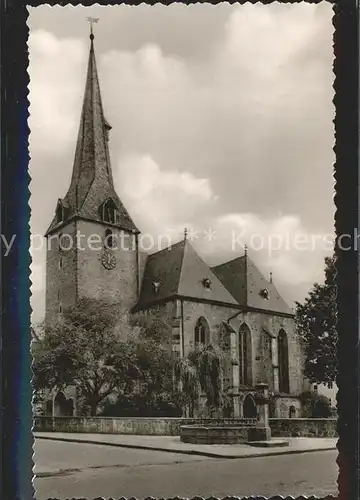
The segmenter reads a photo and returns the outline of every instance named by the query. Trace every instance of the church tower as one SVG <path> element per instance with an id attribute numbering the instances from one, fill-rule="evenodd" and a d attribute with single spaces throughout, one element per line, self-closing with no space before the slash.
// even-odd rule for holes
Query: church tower
<path id="1" fill-rule="evenodd" d="M 137 302 L 139 285 L 138 263 L 139 259 L 138 246 L 138 230 L 115 191 L 112 174 L 109 151 L 109 134 L 111 127 L 105 118 L 102 103 L 94 49 L 94 36 L 91 31 L 90 40 L 90 48 L 84 98 L 70 186 L 65 197 L 57 201 L 55 215 L 46 233 L 47 245 L 46 284 L 46 324 L 51 323 L 62 312 L 82 298 L 87 297 L 110 301 L 126 315 Z"/>

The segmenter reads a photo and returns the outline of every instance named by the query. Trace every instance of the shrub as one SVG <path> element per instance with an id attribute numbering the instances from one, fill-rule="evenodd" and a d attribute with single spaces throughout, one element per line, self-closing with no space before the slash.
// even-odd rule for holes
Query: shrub
<path id="1" fill-rule="evenodd" d="M 301 400 L 304 417 L 311 418 L 328 418 L 332 416 L 332 413 L 330 401 L 327 397 L 309 391 L 301 394 L 299 399 Z"/>

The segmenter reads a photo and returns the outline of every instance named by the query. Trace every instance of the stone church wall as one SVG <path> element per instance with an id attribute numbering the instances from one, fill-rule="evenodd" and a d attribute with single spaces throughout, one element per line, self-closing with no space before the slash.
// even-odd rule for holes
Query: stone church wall
<path id="1" fill-rule="evenodd" d="M 141 310 L 133 314 L 134 318 L 148 320 L 150 325 L 152 321 L 159 319 L 165 324 L 169 326 L 169 335 L 166 344 L 170 350 L 181 353 L 180 336 L 179 328 L 180 328 L 179 310 L 177 302 L 176 300 L 154 305 L 145 310 Z"/>
<path id="2" fill-rule="evenodd" d="M 194 346 L 194 338 L 195 327 L 199 317 L 203 317 L 208 321 L 210 329 L 210 342 L 212 343 L 219 344 L 220 340 L 220 326 L 222 321 L 225 321 L 237 311 L 236 309 L 229 307 L 207 303 L 202 303 L 188 300 L 184 300 L 183 303 L 184 329 L 184 342 L 185 356 Z"/>
<path id="3" fill-rule="evenodd" d="M 65 309 L 75 304 L 76 298 L 76 251 L 75 247 L 71 242 L 75 241 L 76 229 L 76 224 L 74 222 L 69 224 L 58 232 L 48 236 L 47 243 L 46 272 L 46 322 L 49 324 L 56 320 L 60 311 L 59 306 Z M 59 234 L 64 235 L 63 239 L 62 250 L 59 249 Z"/>
<path id="4" fill-rule="evenodd" d="M 117 228 L 111 227 L 115 238 L 115 245 L 120 247 L 111 251 L 116 259 L 116 267 L 110 270 L 106 269 L 101 263 L 101 259 L 104 249 L 103 245 L 96 243 L 90 249 L 86 242 L 91 235 L 98 235 L 104 239 L 107 226 L 87 221 L 79 220 L 77 223 L 77 231 L 82 235 L 82 246 L 85 250 L 79 250 L 77 262 L 78 270 L 78 298 L 87 297 L 109 301 L 116 303 L 119 307 L 119 311 L 129 312 L 134 305 L 137 299 L 137 259 L 135 247 L 131 242 L 132 235 L 124 238 L 124 244 L 121 244 L 121 230 Z"/>
<path id="5" fill-rule="evenodd" d="M 278 391 L 278 371 L 277 348 L 277 335 L 282 328 L 286 333 L 288 341 L 290 394 L 300 394 L 304 389 L 304 381 L 302 373 L 302 351 L 296 338 L 294 321 L 292 318 L 258 312 L 247 312 L 241 314 L 230 322 L 233 327 L 237 332 L 244 321 L 251 330 L 252 350 L 252 372 L 254 384 L 264 382 L 268 383 L 271 391 Z M 273 337 L 274 343 L 270 342 Z"/>
<path id="6" fill-rule="evenodd" d="M 238 334 L 240 326 L 245 322 L 251 331 L 251 375 L 252 385 L 263 382 L 268 383 L 271 391 L 278 391 L 277 337 L 280 330 L 284 328 L 288 341 L 290 394 L 299 395 L 304 389 L 304 381 L 302 367 L 303 356 L 295 334 L 295 326 L 293 318 L 258 312 L 245 312 L 240 314 L 229 322 L 234 330 L 229 356 L 235 360 L 232 372 L 232 387 L 238 386 L 238 368 L 235 363 L 239 356 L 239 350 Z M 210 342 L 218 344 L 220 340 L 220 330 L 221 322 L 226 321 L 238 311 L 234 308 L 206 303 L 184 300 L 183 305 L 184 327 L 184 346 L 185 356 L 193 347 L 195 326 L 199 317 L 204 316 L 210 325 Z"/>
<path id="7" fill-rule="evenodd" d="M 302 406 L 300 400 L 296 398 L 286 397 L 283 396 L 278 398 L 274 402 L 274 409 L 273 416 L 277 418 L 281 418 L 285 419 L 292 418 L 298 418 L 302 417 Z"/>

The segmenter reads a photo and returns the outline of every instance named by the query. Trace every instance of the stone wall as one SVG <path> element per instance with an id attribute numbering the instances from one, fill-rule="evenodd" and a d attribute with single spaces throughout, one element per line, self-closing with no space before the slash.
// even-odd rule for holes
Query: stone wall
<path id="1" fill-rule="evenodd" d="M 237 315 L 230 323 L 234 332 L 228 340 L 231 358 L 234 362 L 231 372 L 229 385 L 237 389 L 239 384 L 239 377 L 237 364 L 239 357 L 239 327 L 244 323 L 249 327 L 251 334 L 251 346 L 249 353 L 251 362 L 248 371 L 248 380 L 252 381 L 252 385 L 264 382 L 268 384 L 271 391 L 279 392 L 277 348 L 277 337 L 282 328 L 286 333 L 288 341 L 290 396 L 297 396 L 308 388 L 303 375 L 303 354 L 296 335 L 293 317 L 284 317 L 279 315 L 248 311 Z M 194 344 L 194 333 L 196 322 L 201 315 L 209 322 L 211 342 L 220 343 L 220 330 L 222 321 L 226 321 L 238 311 L 230 307 L 221 306 L 208 303 L 200 303 L 193 301 L 185 300 L 183 304 L 184 324 L 184 350 L 186 355 Z M 277 416 L 286 417 L 289 415 L 283 412 Z M 283 407 L 287 401 L 283 400 Z"/>
<path id="2" fill-rule="evenodd" d="M 251 427 L 231 425 L 233 426 L 203 426 L 192 425 L 188 426 L 181 426 L 180 431 L 180 440 L 185 443 L 202 444 L 237 444 L 246 443 L 249 439 L 249 430 Z"/>
<path id="3" fill-rule="evenodd" d="M 274 402 L 274 406 L 273 413 L 269 414 L 275 418 L 283 419 L 298 418 L 305 416 L 302 412 L 302 406 L 299 398 L 295 398 L 284 396 L 278 396 Z M 290 415 L 290 408 L 292 411 L 292 418 Z"/>
<path id="4" fill-rule="evenodd" d="M 137 301 L 137 278 L 138 268 L 136 246 L 132 235 L 125 236 L 119 228 L 111 226 L 114 237 L 115 246 L 112 252 L 116 259 L 116 268 L 109 270 L 104 267 L 101 262 L 104 250 L 104 246 L 100 239 L 105 240 L 105 232 L 109 226 L 100 223 L 80 220 L 69 223 L 48 238 L 46 273 L 46 320 L 48 324 L 56 319 L 60 303 L 63 311 L 75 304 L 77 299 L 84 297 L 105 300 L 116 303 L 119 310 L 119 316 L 128 314 Z M 63 249 L 59 249 L 58 234 L 63 234 Z M 78 246 L 76 243 L 78 234 Z"/>
<path id="5" fill-rule="evenodd" d="M 180 429 L 180 424 L 183 420 L 175 418 L 138 418 L 132 417 L 128 418 L 124 417 L 120 418 L 102 417 L 34 417 L 34 430 L 39 432 L 44 431 L 50 432 L 54 431 L 61 432 L 84 433 L 126 434 L 145 435 L 179 435 Z"/>
<path id="6" fill-rule="evenodd" d="M 148 320 L 150 325 L 152 321 L 160 320 L 165 325 L 169 326 L 169 335 L 167 339 L 163 337 L 163 344 L 170 348 L 173 351 L 177 351 L 180 355 L 181 350 L 179 328 L 180 330 L 180 322 L 179 313 L 176 300 L 163 303 L 156 304 L 148 308 L 149 309 L 140 310 L 133 314 L 133 317 L 139 319 Z"/>
<path id="7" fill-rule="evenodd" d="M 119 418 L 89 417 L 45 417 L 42 416 L 34 418 L 34 431 L 39 432 L 51 432 L 96 433 L 146 435 L 165 435 L 180 436 L 180 426 L 187 425 L 220 425 L 253 424 L 254 420 L 236 419 L 197 419 L 175 418 L 147 418 L 123 417 Z M 304 437 L 331 437 L 336 436 L 336 419 L 295 419 L 270 419 L 270 425 L 273 437 L 283 437 L 287 436 Z"/>
<path id="8" fill-rule="evenodd" d="M 271 429 L 272 437 L 336 437 L 337 435 L 336 427 L 337 423 L 337 419 L 333 418 L 325 419 L 313 419 L 297 418 L 283 419 L 271 418 L 269 422 Z"/>
<path id="9" fill-rule="evenodd" d="M 46 323 L 50 324 L 57 320 L 60 310 L 59 308 L 61 303 L 62 310 L 66 309 L 74 305 L 76 301 L 76 268 L 77 252 L 74 244 L 76 233 L 76 223 L 72 222 L 51 235 L 47 239 L 46 272 Z M 63 249 L 59 249 L 59 235 L 63 235 L 62 245 Z"/>
<path id="10" fill-rule="evenodd" d="M 265 382 L 269 384 L 269 389 L 276 392 L 279 390 L 278 381 L 277 337 L 281 329 L 285 330 L 288 340 L 290 394 L 297 395 L 305 390 L 303 371 L 303 355 L 297 338 L 295 332 L 295 326 L 293 318 L 289 317 L 284 317 L 279 315 L 248 311 L 239 315 L 231 321 L 231 326 L 238 332 L 242 323 L 246 323 L 251 332 L 252 370 L 252 376 L 253 384 Z M 273 346 L 270 338 L 274 339 Z"/>
<path id="11" fill-rule="evenodd" d="M 101 260 L 104 250 L 104 246 L 95 238 L 89 246 L 87 243 L 90 237 L 94 238 L 95 236 L 105 239 L 105 232 L 109 227 L 108 225 L 80 220 L 77 223 L 77 231 L 82 235 L 81 244 L 84 249 L 78 251 L 77 262 L 77 276 L 73 279 L 77 279 L 78 297 L 88 297 L 112 302 L 116 303 L 123 313 L 129 313 L 130 309 L 135 305 L 137 298 L 137 260 L 136 247 L 134 241 L 134 236 L 124 232 L 116 227 L 110 226 L 114 236 L 114 248 L 112 252 L 116 259 L 116 268 L 109 270 L 103 267 Z"/>
<path id="12" fill-rule="evenodd" d="M 206 303 L 185 300 L 183 301 L 184 331 L 184 350 L 186 355 L 193 349 L 195 338 L 195 327 L 199 317 L 204 317 L 208 322 L 210 330 L 210 343 L 219 344 L 220 338 L 220 330 L 221 322 L 226 320 L 231 316 L 237 312 L 237 309 L 229 307 Z"/>

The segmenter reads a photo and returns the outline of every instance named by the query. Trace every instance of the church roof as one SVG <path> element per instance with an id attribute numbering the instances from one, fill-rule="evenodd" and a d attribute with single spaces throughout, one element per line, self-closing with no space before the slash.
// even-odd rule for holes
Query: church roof
<path id="1" fill-rule="evenodd" d="M 293 315 L 293 312 L 279 294 L 274 284 L 266 279 L 247 255 L 247 254 L 230 261 L 212 268 L 213 272 L 221 281 L 227 289 L 243 308 L 251 308 L 283 314 Z"/>
<path id="2" fill-rule="evenodd" d="M 114 189 L 108 144 L 108 135 L 111 127 L 105 118 L 103 109 L 93 41 L 94 35 L 90 35 L 91 40 L 85 89 L 78 135 L 75 153 L 71 183 L 65 198 L 59 201 L 64 209 L 64 216 L 60 223 L 55 215 L 46 234 L 76 216 L 97 221 L 102 221 L 99 208 L 106 199 L 111 199 L 116 207 L 118 215 L 115 225 L 131 232 L 139 232 Z"/>
<path id="3" fill-rule="evenodd" d="M 156 302 L 168 299 L 172 297 L 179 296 L 201 300 L 208 300 L 225 304 L 236 306 L 237 302 L 212 271 L 203 260 L 199 257 L 194 249 L 187 239 L 149 256 L 146 264 L 138 306 L 138 308 L 145 308 Z"/>

